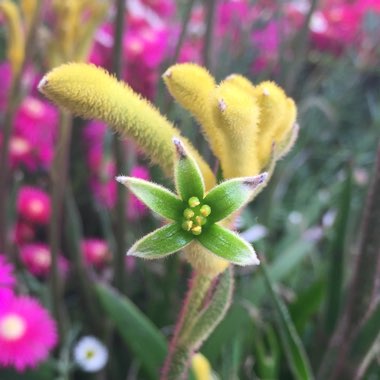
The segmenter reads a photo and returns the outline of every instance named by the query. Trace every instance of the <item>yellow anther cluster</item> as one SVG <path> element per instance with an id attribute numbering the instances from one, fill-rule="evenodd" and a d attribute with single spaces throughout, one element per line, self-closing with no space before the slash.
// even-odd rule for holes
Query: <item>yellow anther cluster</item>
<path id="1" fill-rule="evenodd" d="M 207 223 L 207 218 L 211 213 L 211 209 L 209 205 L 205 204 L 202 205 L 198 197 L 192 197 L 187 201 L 190 208 L 186 208 L 183 213 L 184 220 L 182 224 L 182 228 L 187 231 L 189 231 L 194 235 L 200 235 L 202 232 L 202 227 Z"/>

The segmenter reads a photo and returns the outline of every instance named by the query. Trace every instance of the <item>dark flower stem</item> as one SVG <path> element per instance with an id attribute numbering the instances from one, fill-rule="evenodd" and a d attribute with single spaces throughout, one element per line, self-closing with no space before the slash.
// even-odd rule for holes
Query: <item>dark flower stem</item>
<path id="1" fill-rule="evenodd" d="M 116 288 L 123 292 L 125 287 L 125 269 L 124 261 L 126 249 L 126 192 L 124 186 L 117 186 L 117 194 L 115 210 L 115 231 L 116 249 L 113 262 L 114 266 L 115 284 Z M 115 5 L 116 9 L 114 35 L 113 56 L 113 71 L 116 77 L 120 79 L 122 73 L 123 61 L 123 37 L 126 1 L 124 0 L 116 0 Z M 118 136 L 114 134 L 113 139 L 113 147 L 117 173 L 126 173 L 126 169 L 131 169 L 129 168 L 134 164 L 129 162 L 128 168 L 126 168 L 125 161 L 124 147 Z M 130 161 L 134 161 L 134 154 L 130 153 Z M 134 148 L 130 145 L 129 150 Z"/>
<path id="2" fill-rule="evenodd" d="M 214 28 L 216 15 L 216 11 L 217 1 L 215 0 L 205 0 L 206 14 L 206 29 L 204 38 L 203 51 L 203 65 L 212 72 L 212 62 L 213 52 L 212 45 L 214 33 Z"/>
<path id="3" fill-rule="evenodd" d="M 180 53 L 182 47 L 186 37 L 187 31 L 188 26 L 190 21 L 191 15 L 192 10 L 194 6 L 195 0 L 189 0 L 187 3 L 184 14 L 182 22 L 182 26 L 181 30 L 175 49 L 171 64 L 175 64 L 178 60 Z"/>
<path id="4" fill-rule="evenodd" d="M 69 156 L 72 128 L 72 116 L 66 111 L 60 111 L 58 143 L 56 147 L 55 153 L 50 174 L 51 178 L 51 195 L 52 211 L 51 222 L 49 228 L 49 238 L 52 261 L 51 266 L 50 280 L 53 311 L 57 324 L 61 338 L 65 332 L 62 304 L 62 291 L 61 276 L 59 272 L 58 261 L 59 252 L 61 244 L 61 228 L 63 216 L 63 207 L 68 174 Z"/>
<path id="5" fill-rule="evenodd" d="M 212 278 L 195 272 L 193 272 L 193 276 L 189 284 L 189 289 L 181 310 L 169 348 L 169 352 L 164 364 L 162 371 L 161 380 L 178 380 L 185 377 L 191 358 L 191 348 L 183 347 L 178 346 L 178 340 L 188 329 L 200 309 L 212 283 Z"/>

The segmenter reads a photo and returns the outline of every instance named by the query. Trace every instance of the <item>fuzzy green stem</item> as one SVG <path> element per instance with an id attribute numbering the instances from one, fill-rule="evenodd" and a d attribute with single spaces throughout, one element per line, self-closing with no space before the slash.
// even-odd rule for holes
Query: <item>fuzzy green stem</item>
<path id="1" fill-rule="evenodd" d="M 187 372 L 191 354 L 191 348 L 178 346 L 178 340 L 191 325 L 201 306 L 204 300 L 212 281 L 210 277 L 194 272 L 189 286 L 189 290 L 176 325 L 175 331 L 170 344 L 169 352 L 162 371 L 161 380 L 177 380 L 182 379 Z"/>
<path id="2" fill-rule="evenodd" d="M 183 322 L 181 330 L 180 336 L 184 335 L 191 327 L 193 323 L 195 318 L 199 312 L 203 303 L 212 283 L 212 278 L 210 277 L 199 274 L 195 274 L 193 289 L 189 294 L 189 300 L 188 307 L 184 316 Z"/>
<path id="3" fill-rule="evenodd" d="M 181 380 L 185 379 L 187 374 L 190 363 L 191 357 L 191 351 L 187 347 L 183 347 L 177 346 L 174 351 L 172 355 L 170 366 L 170 370 L 166 378 L 168 380 Z"/>

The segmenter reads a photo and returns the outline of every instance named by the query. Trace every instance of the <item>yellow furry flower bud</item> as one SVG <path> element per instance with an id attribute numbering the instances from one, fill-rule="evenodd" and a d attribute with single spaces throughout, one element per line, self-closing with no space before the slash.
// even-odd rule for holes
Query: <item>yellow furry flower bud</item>
<path id="1" fill-rule="evenodd" d="M 44 76 L 39 85 L 39 90 L 52 101 L 69 110 L 76 115 L 89 119 L 99 119 L 109 124 L 124 136 L 133 138 L 149 157 L 164 170 L 166 174 L 173 175 L 173 164 L 175 155 L 172 141 L 174 137 L 179 137 L 180 133 L 151 103 L 137 94 L 126 84 L 117 80 L 104 70 L 93 65 L 81 63 L 72 63 L 59 66 Z M 181 137 L 186 147 L 198 163 L 204 177 L 206 188 L 212 188 L 215 184 L 215 177 L 209 167 L 194 148 L 189 141 Z"/>
<path id="2" fill-rule="evenodd" d="M 222 134 L 215 124 L 213 118 L 211 104 L 211 97 L 216 85 L 214 79 L 206 69 L 193 63 L 183 63 L 174 65 L 167 69 L 163 75 L 163 79 L 170 93 L 177 102 L 184 108 L 189 111 L 200 124 L 214 154 L 219 157 L 222 152 L 224 147 Z"/>
<path id="3" fill-rule="evenodd" d="M 192 359 L 192 368 L 196 378 L 196 380 L 211 380 L 212 378 L 212 373 L 210 364 L 205 356 L 200 353 L 195 353 Z"/>
<path id="4" fill-rule="evenodd" d="M 10 62 L 13 72 L 13 76 L 17 75 L 20 71 L 22 67 L 24 61 L 25 51 L 25 41 L 21 19 L 20 15 L 19 10 L 15 4 L 11 1 L 7 0 L 3 0 L 0 4 L 0 11 L 4 16 L 7 24 L 8 30 L 7 53 L 7 57 Z"/>
<path id="5" fill-rule="evenodd" d="M 238 74 L 231 74 L 224 80 L 236 86 L 247 93 L 247 95 L 252 96 L 256 96 L 255 90 L 255 86 L 253 85 L 251 81 L 242 75 Z"/>
<path id="6" fill-rule="evenodd" d="M 246 91 L 229 80 L 221 82 L 214 92 L 213 111 L 215 120 L 223 131 L 226 137 L 225 149 L 219 157 L 225 178 L 252 176 L 259 173 L 259 165 L 257 157 L 257 127 L 260 115 L 260 111 L 255 99 L 253 96 L 247 96 Z"/>
<path id="7" fill-rule="evenodd" d="M 265 167 L 270 159 L 273 144 L 280 145 L 288 138 L 296 119 L 296 107 L 292 99 L 288 98 L 283 90 L 273 82 L 267 81 L 259 84 L 256 88 L 256 96 L 260 109 L 259 135 L 258 138 L 258 155 L 261 167 Z"/>

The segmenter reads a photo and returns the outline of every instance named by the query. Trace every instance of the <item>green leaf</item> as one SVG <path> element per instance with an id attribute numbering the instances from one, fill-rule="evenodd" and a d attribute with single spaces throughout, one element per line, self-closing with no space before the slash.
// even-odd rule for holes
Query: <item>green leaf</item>
<path id="1" fill-rule="evenodd" d="M 126 344 L 140 362 L 142 367 L 146 372 L 151 380 L 156 380 L 161 367 L 162 367 L 167 351 L 167 347 L 165 339 L 161 333 L 152 323 L 129 299 L 118 293 L 113 289 L 102 284 L 97 284 L 96 289 L 101 305 L 114 323 L 118 332 Z"/>
<path id="2" fill-rule="evenodd" d="M 117 176 L 116 180 L 126 186 L 138 198 L 152 210 L 165 218 L 172 220 L 176 220 L 181 217 L 181 214 L 183 210 L 183 202 L 173 193 L 161 186 L 138 178 L 122 176 Z"/>
<path id="3" fill-rule="evenodd" d="M 216 255 L 225 259 L 235 264 L 244 266 L 245 265 L 258 265 L 259 261 L 253 248 L 250 244 L 241 238 L 235 233 L 216 224 L 213 224 L 206 229 L 198 236 L 196 238 L 203 246 Z"/>
<path id="4" fill-rule="evenodd" d="M 297 380 L 310 380 L 314 379 L 310 364 L 300 338 L 298 335 L 289 313 L 285 305 L 277 295 L 274 289 L 274 285 L 268 273 L 265 262 L 262 262 L 260 267 L 266 284 L 275 307 L 277 314 L 277 319 L 281 340 L 285 354 L 286 354 L 291 371 L 292 370 L 294 378 Z"/>
<path id="5" fill-rule="evenodd" d="M 145 236 L 139 240 L 131 247 L 127 253 L 127 255 L 145 258 L 146 259 L 150 259 L 161 258 L 178 251 L 190 243 L 194 237 L 189 233 L 183 230 L 180 224 L 174 223 L 160 228 Z"/>
<path id="6" fill-rule="evenodd" d="M 182 143 L 179 139 L 176 138 L 172 140 L 175 145 L 177 153 L 177 160 L 175 166 L 175 181 L 177 192 L 182 200 L 186 201 L 192 197 L 196 197 L 200 200 L 204 198 L 205 187 L 203 178 L 200 170 L 197 164 L 193 158 L 187 153 Z"/>
<path id="7" fill-rule="evenodd" d="M 234 178 L 223 182 L 211 190 L 206 196 L 203 202 L 211 207 L 211 213 L 208 219 L 212 222 L 220 221 L 239 209 L 251 200 L 259 185 L 263 183 L 267 177 L 267 173 L 263 173 L 254 177 Z"/>
<path id="8" fill-rule="evenodd" d="M 337 322 L 340 313 L 342 296 L 344 284 L 345 244 L 350 213 L 350 208 L 352 188 L 352 170 L 350 167 L 347 171 L 347 177 L 338 198 L 340 203 L 337 217 L 333 229 L 333 239 L 328 251 L 327 257 L 329 258 L 329 274 L 327 278 L 327 295 L 325 317 L 325 325 L 327 333 L 331 334 Z"/>

